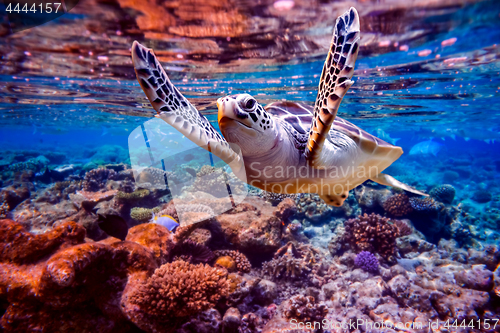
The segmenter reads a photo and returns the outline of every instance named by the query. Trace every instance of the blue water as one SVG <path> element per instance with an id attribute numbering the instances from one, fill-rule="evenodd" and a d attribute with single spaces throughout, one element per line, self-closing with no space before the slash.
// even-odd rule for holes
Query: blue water
<path id="1" fill-rule="evenodd" d="M 113 8 L 116 17 L 93 31 L 92 25 L 99 21 L 100 13 L 110 8 L 80 4 L 73 12 L 45 25 L 0 39 L 2 54 L 0 62 L 0 149 L 4 158 L 13 158 L 17 161 L 39 154 L 63 153 L 65 158 L 53 159 L 54 165 L 89 162 L 105 145 L 124 149 L 107 160 L 100 155 L 99 163 L 130 163 L 127 155 L 129 134 L 147 120 L 152 110 L 134 76 L 128 49 L 134 39 L 155 47 L 167 61 L 163 63 L 174 84 L 217 128 L 215 99 L 226 94 L 251 93 L 262 104 L 283 100 L 301 101 L 313 105 L 325 53 L 318 45 L 299 48 L 300 42 L 266 44 L 256 37 L 266 35 L 266 27 L 248 39 L 254 43 L 256 51 L 231 57 L 229 50 L 237 44 L 244 50 L 245 34 L 226 38 L 205 36 L 198 46 L 196 37 L 159 35 L 150 34 L 148 39 L 128 32 L 123 23 L 129 21 L 117 7 Z M 400 18 L 390 16 L 391 9 L 361 11 L 362 43 L 354 77 L 355 83 L 344 99 L 339 111 L 340 115 L 371 133 L 381 130 L 392 138 L 400 138 L 397 142 L 406 153 L 392 166 L 417 177 L 414 182 L 427 190 L 439 183 L 439 169 L 452 169 L 457 161 L 468 161 L 472 177 L 458 180 L 456 186 L 464 199 L 471 188 L 485 188 L 497 192 L 498 162 L 500 147 L 500 15 L 500 7 L 495 0 L 425 9 L 408 8 Z M 299 40 L 321 36 L 328 42 L 332 22 L 324 18 L 324 25 L 318 24 L 291 32 L 280 29 L 285 34 L 295 34 Z M 414 144 L 431 139 L 441 146 L 437 155 L 408 155 Z M 218 59 L 210 49 L 203 50 L 203 45 L 209 45 L 208 40 L 215 42 L 224 54 Z M 284 53 L 279 56 L 273 53 L 275 45 L 280 45 Z"/>

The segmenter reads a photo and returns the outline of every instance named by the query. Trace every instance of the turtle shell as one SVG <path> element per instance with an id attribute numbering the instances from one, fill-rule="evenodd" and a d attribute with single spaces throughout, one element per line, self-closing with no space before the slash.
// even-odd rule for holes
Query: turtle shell
<path id="1" fill-rule="evenodd" d="M 270 104 L 265 108 L 268 113 L 283 121 L 288 132 L 297 140 L 296 145 L 297 149 L 305 148 L 306 145 L 313 116 L 313 107 L 308 105 L 294 102 L 276 102 Z M 340 132 L 351 138 L 361 150 L 367 154 L 386 155 L 390 153 L 396 153 L 395 150 L 402 152 L 401 148 L 386 142 L 372 135 L 346 120 L 337 116 L 329 132 L 336 131 Z M 331 142 L 331 137 L 327 138 Z"/>

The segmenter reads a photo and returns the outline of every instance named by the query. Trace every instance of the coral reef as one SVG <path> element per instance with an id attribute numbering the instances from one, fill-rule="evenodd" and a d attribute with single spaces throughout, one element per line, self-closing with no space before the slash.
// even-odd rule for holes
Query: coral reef
<path id="1" fill-rule="evenodd" d="M 393 221 L 396 226 L 398 230 L 398 236 L 401 237 L 410 235 L 413 231 L 409 221 L 401 220 L 397 220 Z"/>
<path id="2" fill-rule="evenodd" d="M 291 319 L 293 318 L 297 319 L 301 322 L 321 322 L 325 316 L 328 310 L 325 304 L 317 304 L 314 297 L 301 295 L 296 295 L 291 298 L 285 309 L 284 314 L 287 319 Z"/>
<path id="3" fill-rule="evenodd" d="M 319 265 L 320 255 L 315 249 L 307 245 L 302 245 L 296 246 L 293 242 L 289 242 L 275 253 L 274 258 L 270 261 L 263 263 L 263 273 L 274 279 L 297 279 L 306 277 Z"/>
<path id="4" fill-rule="evenodd" d="M 177 308 L 174 312 L 178 315 L 212 306 L 221 297 L 227 293 L 228 285 L 224 272 L 208 266 L 196 266 L 180 261 L 165 265 L 171 256 L 174 247 L 187 238 L 194 227 L 180 227 L 176 236 L 161 226 L 150 224 L 140 225 L 130 229 L 125 241 L 109 238 L 99 242 L 88 241 L 85 237 L 85 228 L 73 222 L 65 222 L 43 234 L 35 235 L 25 231 L 20 224 L 10 220 L 1 220 L 0 225 L 0 298 L 7 308 L 0 321 L 3 329 L 14 332 L 24 332 L 38 330 L 45 332 L 67 331 L 127 332 L 136 325 L 150 332 L 159 330 L 161 321 L 148 321 L 145 325 L 135 302 L 141 302 L 130 295 L 142 295 L 137 288 L 144 285 L 165 282 L 183 281 L 181 276 L 190 276 L 180 288 L 186 293 L 192 293 L 191 299 L 181 298 L 172 302 L 188 302 L 187 306 Z M 181 295 L 175 288 L 170 288 L 170 292 Z"/>
<path id="5" fill-rule="evenodd" d="M 354 262 L 356 266 L 362 269 L 367 272 L 375 273 L 378 272 L 379 266 L 379 264 L 378 260 L 375 255 L 374 256 L 371 252 L 365 251 L 360 251 L 362 252 L 358 253 L 356 257 Z"/>
<path id="6" fill-rule="evenodd" d="M 455 188 L 452 185 L 446 184 L 438 186 L 437 186 L 432 189 L 429 193 L 431 197 L 438 201 L 446 204 L 450 204 L 453 202 L 456 192 Z"/>
<path id="7" fill-rule="evenodd" d="M 93 169 L 87 172 L 84 179 L 82 186 L 85 191 L 93 192 L 98 191 L 105 188 L 108 180 L 117 179 L 117 174 L 114 170 L 110 169 L 102 168 L 96 168 L 98 169 Z"/>
<path id="8" fill-rule="evenodd" d="M 174 255 L 174 259 L 181 259 L 190 263 L 196 264 L 199 263 L 207 263 L 212 261 L 215 257 L 220 255 L 211 251 L 208 247 L 203 244 L 198 243 L 190 239 L 187 239 L 175 248 L 173 253 Z"/>
<path id="9" fill-rule="evenodd" d="M 207 223 L 206 227 L 212 234 L 212 243 L 220 244 L 222 248 L 226 244 L 232 244 L 235 248 L 248 256 L 254 255 L 274 253 L 280 246 L 282 231 L 282 227 L 288 222 L 288 218 L 295 212 L 295 204 L 290 198 L 286 198 L 276 208 L 259 197 L 247 197 L 244 201 L 235 208 L 216 216 Z M 217 205 L 217 202 L 211 204 Z"/>
<path id="10" fill-rule="evenodd" d="M 344 240 L 348 242 L 356 251 L 368 251 L 378 253 L 385 258 L 388 259 L 394 255 L 396 238 L 398 237 L 398 228 L 394 225 L 389 223 L 389 219 L 373 213 L 369 215 L 365 213 L 364 215 L 361 215 L 354 219 L 350 219 L 345 222 L 345 229 Z"/>
<path id="11" fill-rule="evenodd" d="M 296 194 L 295 201 L 297 208 L 297 215 L 300 217 L 304 217 L 313 222 L 320 222 L 333 216 L 352 216 L 356 214 L 358 210 L 354 202 L 351 198 L 348 198 L 341 207 L 334 207 L 326 204 L 317 194 L 304 193 L 302 194 Z"/>
<path id="12" fill-rule="evenodd" d="M 409 199 L 411 206 L 415 212 L 419 214 L 423 214 L 433 216 L 438 214 L 438 213 L 442 208 L 442 204 L 440 204 L 430 197 L 422 198 L 417 197 L 413 197 Z"/>
<path id="13" fill-rule="evenodd" d="M 383 207 L 385 211 L 391 216 L 398 217 L 402 217 L 407 215 L 411 213 L 413 209 L 410 203 L 407 195 L 403 193 L 389 197 L 384 203 Z"/>
<path id="14" fill-rule="evenodd" d="M 236 262 L 232 257 L 228 256 L 220 256 L 215 260 L 215 264 L 213 264 L 217 267 L 220 267 L 225 269 L 229 272 L 234 272 L 236 269 Z"/>
<path id="15" fill-rule="evenodd" d="M 167 323 L 171 322 L 172 317 L 186 317 L 208 309 L 214 307 L 219 300 L 227 295 L 229 291 L 229 283 L 225 271 L 202 264 L 194 265 L 181 260 L 165 264 L 158 268 L 151 277 L 141 282 L 125 296 L 130 306 L 125 311 L 130 311 L 136 319 L 141 317 L 142 326 L 147 325 L 145 320 L 152 320 L 156 322 Z"/>
<path id="16" fill-rule="evenodd" d="M 130 213 L 130 217 L 135 220 L 141 222 L 147 222 L 151 220 L 154 212 L 156 214 L 160 213 L 160 208 L 158 207 L 152 209 L 139 207 L 135 207 L 131 209 Z"/>
<path id="17" fill-rule="evenodd" d="M 10 208 L 8 204 L 6 202 L 2 202 L 0 205 L 0 219 L 6 219 L 9 215 Z"/>
<path id="18" fill-rule="evenodd" d="M 251 269 L 251 265 L 249 261 L 245 255 L 238 251 L 232 250 L 216 250 L 218 251 L 214 251 L 215 256 L 220 257 L 224 256 L 228 256 L 232 258 L 235 262 L 237 270 L 241 272 L 248 273 Z"/>

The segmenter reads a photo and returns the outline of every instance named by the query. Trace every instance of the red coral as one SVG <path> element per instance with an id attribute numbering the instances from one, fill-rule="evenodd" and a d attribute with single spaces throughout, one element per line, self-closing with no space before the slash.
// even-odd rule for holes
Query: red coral
<path id="1" fill-rule="evenodd" d="M 408 197 L 406 194 L 398 194 L 388 198 L 383 205 L 384 210 L 390 215 L 396 217 L 401 217 L 410 214 L 413 210 Z"/>
<path id="2" fill-rule="evenodd" d="M 140 226 L 130 229 L 130 234 L 126 241 L 108 240 L 101 242 L 85 242 L 85 228 L 73 222 L 65 222 L 47 233 L 36 235 L 26 232 L 19 223 L 9 220 L 0 220 L 0 301 L 7 305 L 6 311 L 0 320 L 0 327 L 9 332 L 21 332 L 40 331 L 45 332 L 68 331 L 81 331 L 118 332 L 127 331 L 140 324 L 124 310 L 127 306 L 127 297 L 122 301 L 124 289 L 133 290 L 136 282 L 145 280 L 154 273 L 160 262 L 166 261 L 171 255 L 170 251 L 181 238 L 170 233 L 166 228 L 156 225 Z M 181 231 L 184 238 L 189 236 L 190 228 Z"/>
<path id="3" fill-rule="evenodd" d="M 388 223 L 389 219 L 373 213 L 369 215 L 365 214 L 361 215 L 356 218 L 347 220 L 345 223 L 345 230 L 344 239 L 358 252 L 363 251 L 376 252 L 386 258 L 388 258 L 394 255 L 395 247 L 395 241 L 398 236 L 398 229 L 395 225 Z"/>

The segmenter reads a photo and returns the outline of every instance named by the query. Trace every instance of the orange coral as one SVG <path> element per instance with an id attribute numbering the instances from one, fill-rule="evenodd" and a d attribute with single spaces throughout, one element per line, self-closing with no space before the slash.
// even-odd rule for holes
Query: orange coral
<path id="1" fill-rule="evenodd" d="M 172 263 L 168 263 L 159 267 L 149 279 L 138 282 L 138 286 L 125 292 L 126 304 L 122 304 L 131 318 L 140 318 L 139 328 L 146 329 L 151 321 L 162 323 L 171 323 L 173 317 L 185 317 L 207 309 L 214 306 L 223 297 L 229 293 L 229 283 L 227 279 L 227 273 L 224 269 L 215 268 L 202 264 L 194 265 L 181 260 Z"/>
<path id="2" fill-rule="evenodd" d="M 9 332 L 19 332 L 40 331 L 46 332 L 65 331 L 92 331 L 107 332 L 128 331 L 138 324 L 126 311 L 128 298 L 121 299 L 125 289 L 132 290 L 137 285 L 137 281 L 144 281 L 153 274 L 160 262 L 166 261 L 180 236 L 175 237 L 164 227 L 153 225 L 148 227 L 138 226 L 130 229 L 130 235 L 125 242 L 114 239 L 97 242 L 85 242 L 85 228 L 73 222 L 66 222 L 44 234 L 36 235 L 26 232 L 19 223 L 9 220 L 0 220 L 0 300 L 7 305 L 5 313 L 0 320 L 0 327 Z M 190 230 L 183 230 L 183 237 L 189 236 Z"/>
<path id="3" fill-rule="evenodd" d="M 215 266 L 219 266 L 224 268 L 228 270 L 228 272 L 232 272 L 236 270 L 236 263 L 234 259 L 232 257 L 228 256 L 220 256 L 215 262 Z"/>

